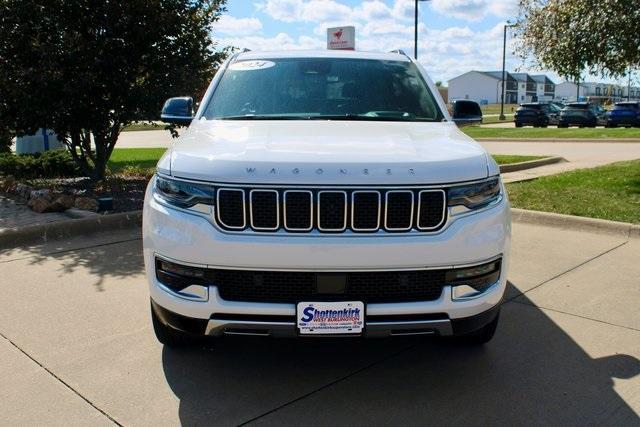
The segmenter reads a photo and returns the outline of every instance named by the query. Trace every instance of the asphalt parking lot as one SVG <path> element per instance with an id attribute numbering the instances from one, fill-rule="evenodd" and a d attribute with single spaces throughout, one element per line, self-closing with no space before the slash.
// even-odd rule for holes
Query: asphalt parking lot
<path id="1" fill-rule="evenodd" d="M 225 339 L 203 348 L 171 351 L 155 342 L 149 320 L 148 295 L 142 267 L 141 242 L 137 231 L 125 231 L 0 252 L 0 335 L 0 425 L 235 425 L 242 424 L 369 425 L 373 424 L 448 425 L 534 424 L 539 425 L 640 425 L 640 393 L 640 239 L 621 234 L 602 234 L 521 223 L 514 224 L 510 285 L 496 337 L 485 348 L 469 349 L 429 339 L 357 340 L 313 340 Z"/>

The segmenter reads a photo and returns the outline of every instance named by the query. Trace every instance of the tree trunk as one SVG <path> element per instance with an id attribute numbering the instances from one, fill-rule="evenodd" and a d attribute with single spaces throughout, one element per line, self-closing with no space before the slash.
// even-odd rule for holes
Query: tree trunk
<path id="1" fill-rule="evenodd" d="M 93 161 L 94 163 L 94 168 L 91 176 L 94 181 L 96 181 L 104 179 L 106 170 L 107 163 L 111 155 L 117 141 L 119 135 L 120 127 L 119 125 L 115 125 L 106 132 L 104 133 L 94 133 L 93 137 L 96 149 Z"/>

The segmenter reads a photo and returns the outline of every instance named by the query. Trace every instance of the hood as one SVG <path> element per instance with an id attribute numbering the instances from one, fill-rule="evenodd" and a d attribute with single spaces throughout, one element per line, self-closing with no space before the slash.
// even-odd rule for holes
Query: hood
<path id="1" fill-rule="evenodd" d="M 217 182 L 236 183 L 303 184 L 327 185 L 351 184 L 366 185 L 395 184 L 438 184 L 487 178 L 489 165 L 486 151 L 451 123 L 381 122 L 359 121 L 202 121 L 194 121 L 186 132 L 175 142 L 170 153 L 170 174 L 177 177 Z"/>

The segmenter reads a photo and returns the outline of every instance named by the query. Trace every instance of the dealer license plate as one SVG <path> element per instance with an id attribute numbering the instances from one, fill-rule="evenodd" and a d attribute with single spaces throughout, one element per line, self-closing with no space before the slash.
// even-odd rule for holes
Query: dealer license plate
<path id="1" fill-rule="evenodd" d="M 301 302 L 297 304 L 297 323 L 300 334 L 361 334 L 364 324 L 364 303 L 357 301 L 348 301 L 346 302 Z"/>

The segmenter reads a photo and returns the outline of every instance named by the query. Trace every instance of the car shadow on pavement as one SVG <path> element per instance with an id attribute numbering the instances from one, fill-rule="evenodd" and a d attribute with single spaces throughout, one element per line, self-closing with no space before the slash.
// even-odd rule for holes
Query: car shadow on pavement
<path id="1" fill-rule="evenodd" d="M 223 339 L 201 348 L 176 350 L 165 347 L 162 354 L 163 369 L 169 386 L 180 401 L 179 417 L 183 425 L 235 425 L 250 421 L 258 421 L 268 424 L 357 424 L 467 425 L 516 424 L 582 425 L 587 424 L 637 424 L 640 419 L 619 393 L 633 396 L 635 392 L 628 388 L 628 382 L 616 383 L 616 379 L 628 380 L 640 374 L 640 361 L 631 355 L 619 354 L 606 343 L 620 343 L 606 332 L 617 327 L 567 315 L 562 320 L 562 328 L 536 306 L 523 302 L 503 304 L 501 321 L 493 341 L 481 348 L 468 348 L 445 340 L 408 338 L 376 340 L 317 340 Z M 599 357 L 593 357 L 564 330 L 580 331 L 581 343 L 587 337 L 597 343 Z M 632 334 L 627 341 L 634 341 L 637 331 L 623 331 Z"/>

